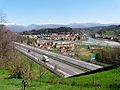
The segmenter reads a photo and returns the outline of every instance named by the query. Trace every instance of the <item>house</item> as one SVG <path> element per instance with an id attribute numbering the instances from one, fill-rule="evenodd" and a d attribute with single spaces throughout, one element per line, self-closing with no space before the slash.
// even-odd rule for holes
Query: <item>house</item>
<path id="1" fill-rule="evenodd" d="M 71 43 L 69 44 L 56 44 L 56 48 L 69 50 L 74 50 L 75 46 L 75 44 Z"/>

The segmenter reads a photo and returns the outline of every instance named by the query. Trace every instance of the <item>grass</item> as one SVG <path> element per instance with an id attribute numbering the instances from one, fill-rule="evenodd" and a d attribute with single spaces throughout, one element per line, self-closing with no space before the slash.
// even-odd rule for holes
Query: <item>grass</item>
<path id="1" fill-rule="evenodd" d="M 106 30 L 105 35 L 115 35 L 115 32 L 113 31 L 107 31 Z"/>
<path id="2" fill-rule="evenodd" d="M 39 66 L 35 63 L 32 61 L 31 61 L 26 57 L 22 55 L 19 55 L 22 57 L 20 57 L 25 64 L 33 63 L 32 69 L 33 68 L 34 79 L 31 84 L 29 80 L 28 82 L 26 90 L 120 90 L 120 68 L 115 69 L 108 71 L 101 72 L 94 74 L 87 75 L 64 79 L 57 76 L 50 72 L 51 71 L 45 70 L 45 73 L 41 79 L 39 76 Z M 9 77 L 9 73 L 8 70 L 0 70 L 0 90 L 21 90 L 22 83 L 22 79 L 11 78 L 7 78 Z"/>
<path id="3" fill-rule="evenodd" d="M 82 60 L 89 61 L 90 60 L 90 56 L 86 54 L 82 54 L 84 55 L 79 55 L 79 58 L 84 59 Z"/>
<path id="4" fill-rule="evenodd" d="M 9 77 L 9 73 L 8 70 L 0 70 L 0 79 L 7 78 Z"/>
<path id="5" fill-rule="evenodd" d="M 119 90 L 120 88 L 120 68 L 118 68 L 113 70 L 107 71 L 106 71 L 94 74 L 84 76 L 78 77 L 67 79 L 66 78 L 66 83 L 69 79 L 70 85 L 74 84 L 76 86 L 81 86 L 81 88 L 97 88 L 97 90 L 105 90 L 103 89 L 107 90 L 111 89 L 112 90 Z"/>
<path id="6" fill-rule="evenodd" d="M 59 52 L 61 51 L 57 48 L 51 48 L 51 51 L 55 52 Z"/>

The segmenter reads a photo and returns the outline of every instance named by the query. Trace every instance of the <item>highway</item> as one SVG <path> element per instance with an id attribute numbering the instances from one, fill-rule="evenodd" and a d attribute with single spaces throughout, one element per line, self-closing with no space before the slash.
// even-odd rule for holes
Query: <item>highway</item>
<path id="1" fill-rule="evenodd" d="M 52 71 L 56 74 L 57 74 L 62 77 L 66 77 L 64 78 L 68 77 L 81 74 L 92 71 L 93 70 L 95 70 L 103 67 L 101 66 L 90 63 L 79 60 L 74 59 L 66 56 L 63 56 L 63 55 L 48 51 L 33 47 L 28 45 L 17 43 L 15 41 L 15 48 L 19 51 L 21 52 L 27 56 L 32 58 L 33 60 L 39 64 L 41 64 L 47 68 Z M 43 56 L 41 55 L 45 55 L 49 57 L 49 62 L 43 62 L 42 59 Z M 27 51 L 30 50 L 30 52 Z"/>

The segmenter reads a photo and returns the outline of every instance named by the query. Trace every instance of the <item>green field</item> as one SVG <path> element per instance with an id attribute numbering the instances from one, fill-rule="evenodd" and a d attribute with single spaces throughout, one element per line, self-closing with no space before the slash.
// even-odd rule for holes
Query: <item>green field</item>
<path id="1" fill-rule="evenodd" d="M 27 83 L 27 90 L 120 90 L 120 68 L 115 69 L 108 71 L 101 72 L 94 74 L 87 75 L 76 77 L 70 78 L 66 78 L 64 79 L 59 77 L 55 75 L 49 71 L 45 69 L 45 73 L 42 77 L 41 79 L 39 76 L 39 66 L 35 63 L 31 61 L 26 57 L 22 55 L 21 56 L 22 62 L 24 62 L 26 64 L 33 63 L 32 69 L 33 69 L 34 80 L 32 82 L 28 80 Z M 13 78 L 9 78 L 9 74 L 8 70 L 0 70 L 0 90 L 21 90 L 22 88 L 22 79 Z"/>

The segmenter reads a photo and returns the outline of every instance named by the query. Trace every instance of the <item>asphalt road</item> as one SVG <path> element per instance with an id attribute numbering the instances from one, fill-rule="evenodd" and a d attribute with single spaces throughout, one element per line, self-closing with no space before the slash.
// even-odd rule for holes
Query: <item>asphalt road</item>
<path id="1" fill-rule="evenodd" d="M 78 68 L 73 67 L 68 65 L 55 60 L 51 58 L 49 58 L 49 62 L 45 62 L 45 63 L 42 61 L 42 55 L 31 50 L 28 54 L 28 49 L 18 46 L 16 46 L 16 49 L 23 53 L 29 55 L 27 56 L 31 56 L 34 57 L 37 62 L 41 62 L 40 61 L 44 63 L 45 64 L 49 67 L 53 69 L 54 70 L 56 68 L 58 72 L 62 73 L 64 76 L 64 77 L 68 77 L 73 76 L 79 74 L 85 73 L 85 71 L 77 69 Z"/>
<path id="2" fill-rule="evenodd" d="M 89 71 L 95 70 L 103 67 L 101 66 L 90 63 L 79 60 L 78 60 L 65 56 L 55 53 L 49 51 L 43 50 L 30 46 L 22 44 L 16 43 L 15 42 L 16 46 L 15 45 L 16 49 L 25 54 L 28 56 L 32 57 L 38 62 L 42 62 L 42 63 L 44 62 L 40 60 L 42 60 L 42 54 L 47 55 L 48 55 L 49 59 L 49 62 L 43 63 L 48 67 L 54 71 L 54 69 L 57 68 L 56 71 L 57 69 L 57 72 L 61 73 L 64 77 L 68 77 L 80 74 L 85 73 Z M 30 50 L 29 54 L 28 51 L 28 50 Z"/>

